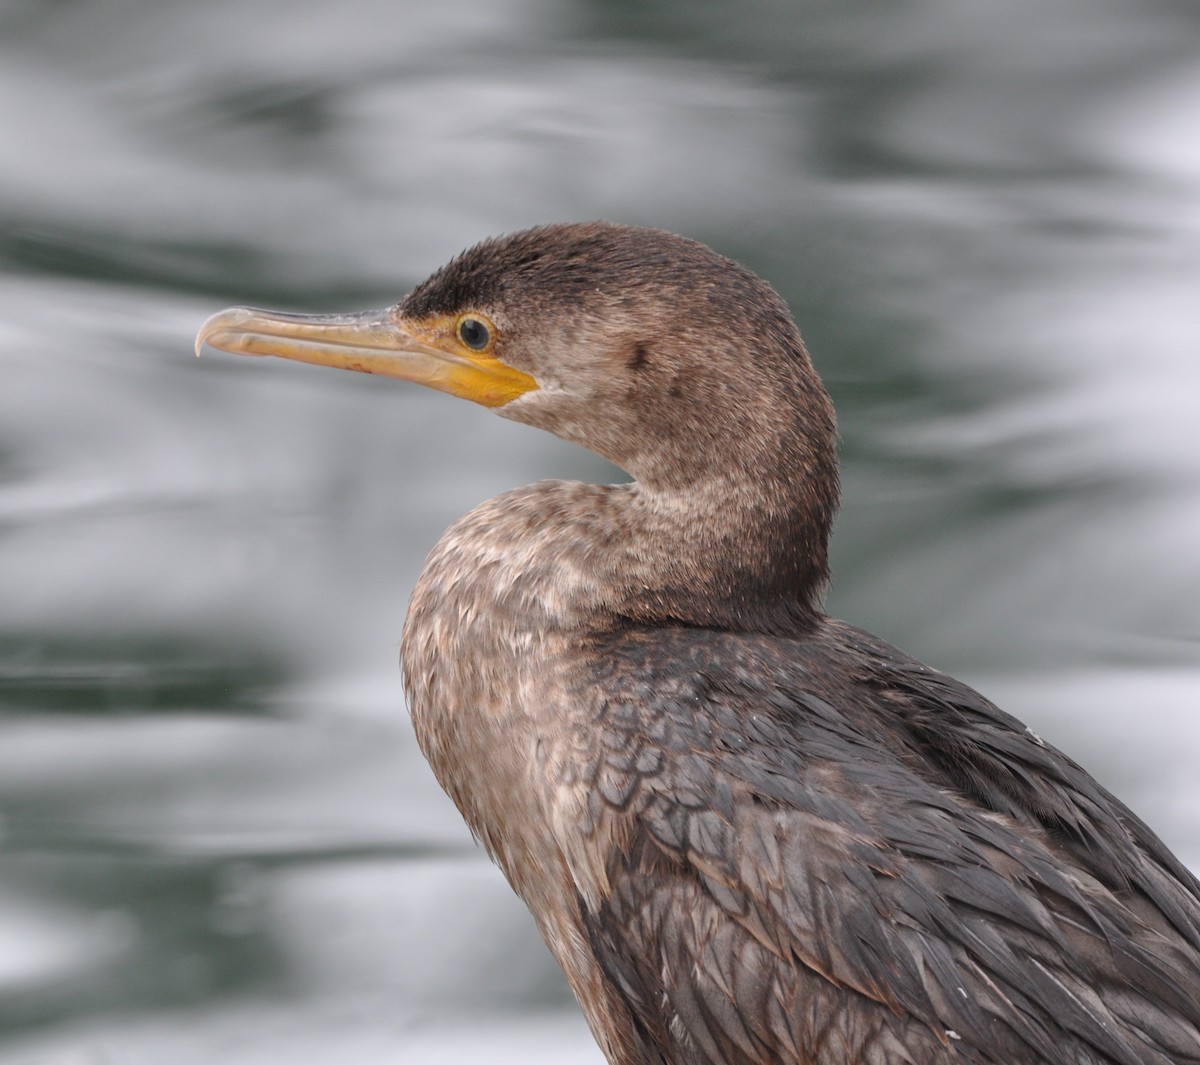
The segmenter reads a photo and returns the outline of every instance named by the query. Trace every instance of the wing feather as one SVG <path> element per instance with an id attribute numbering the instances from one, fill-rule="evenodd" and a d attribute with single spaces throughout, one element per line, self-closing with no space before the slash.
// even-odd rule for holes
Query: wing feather
<path id="1" fill-rule="evenodd" d="M 970 690 L 854 630 L 831 626 L 826 645 L 715 633 L 625 635 L 607 648 L 610 672 L 587 688 L 607 750 L 594 783 L 604 817 L 622 824 L 605 864 L 609 894 L 592 906 L 580 899 L 581 918 L 602 968 L 628 1002 L 665 1062 L 693 1065 L 897 1065 L 1195 1065 L 1200 1062 L 1200 895 L 1195 882 L 1146 827 L 1078 767 Z M 805 669 L 818 650 L 823 669 Z"/>

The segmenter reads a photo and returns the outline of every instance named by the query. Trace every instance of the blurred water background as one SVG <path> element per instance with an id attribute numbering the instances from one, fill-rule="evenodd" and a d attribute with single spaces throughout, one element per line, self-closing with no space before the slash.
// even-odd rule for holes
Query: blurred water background
<path id="1" fill-rule="evenodd" d="M 386 305 L 465 244 L 535 222 L 600 217 L 671 228 L 704 240 L 769 276 L 792 306 L 841 411 L 846 502 L 838 525 L 831 609 L 976 685 L 1069 752 L 1143 815 L 1194 868 L 1200 857 L 1200 6 L 1179 0 L 892 1 L 379 0 L 95 1 L 6 0 L 0 13 L 0 1055 L 3 1063 L 600 1063 L 600 1059 L 531 923 L 438 790 L 412 742 L 395 658 L 407 598 L 424 555 L 450 520 L 493 493 L 543 476 L 616 477 L 600 460 L 471 406 L 390 381 L 190 351 L 197 324 L 234 301 L 321 311 Z"/>

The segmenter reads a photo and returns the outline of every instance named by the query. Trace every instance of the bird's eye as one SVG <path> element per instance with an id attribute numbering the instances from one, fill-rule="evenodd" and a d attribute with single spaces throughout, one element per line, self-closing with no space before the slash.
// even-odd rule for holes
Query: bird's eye
<path id="1" fill-rule="evenodd" d="M 481 351 L 487 348 L 492 338 L 492 331 L 486 323 L 477 318 L 468 316 L 461 319 L 458 325 L 458 334 L 463 343 L 468 347 L 477 351 Z"/>

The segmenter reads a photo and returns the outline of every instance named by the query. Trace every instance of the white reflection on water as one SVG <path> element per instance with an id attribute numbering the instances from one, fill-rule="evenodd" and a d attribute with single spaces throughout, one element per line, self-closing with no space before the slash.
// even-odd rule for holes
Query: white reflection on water
<path id="1" fill-rule="evenodd" d="M 0 100 L 14 165 L 1 179 L 30 242 L 65 243 L 67 254 L 122 255 L 212 284 L 228 283 L 200 260 L 188 262 L 180 246 L 243 249 L 261 258 L 256 284 L 319 290 L 327 280 L 386 288 L 418 279 L 436 263 L 487 233 L 586 214 L 652 222 L 668 213 L 679 227 L 704 230 L 716 205 L 726 226 L 751 216 L 783 177 L 804 136 L 800 102 L 732 67 L 542 42 L 536 58 L 523 58 L 529 32 L 553 33 L 558 23 L 553 8 L 508 0 L 477 21 L 482 4 L 460 4 L 464 18 L 398 16 L 395 6 L 361 1 L 332 15 L 326 4 L 295 4 L 277 25 L 260 5 L 226 10 L 180 5 L 155 10 L 156 33 L 122 41 L 85 12 L 77 20 L 47 19 L 42 31 L 53 63 L 36 62 L 25 48 L 0 67 Z M 106 47 L 75 55 L 80 39 L 94 30 Z M 16 101 L 38 99 L 32 112 Z"/>

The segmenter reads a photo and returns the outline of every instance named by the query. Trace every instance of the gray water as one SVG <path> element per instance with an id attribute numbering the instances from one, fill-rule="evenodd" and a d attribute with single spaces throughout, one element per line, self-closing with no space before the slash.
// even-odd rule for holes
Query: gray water
<path id="1" fill-rule="evenodd" d="M 1200 7 L 1168 0 L 842 3 L 475 0 L 443 3 L 102 0 L 81 4 L 10 0 L 0 13 L 0 1061 L 17 1063 L 599 1063 L 600 1059 L 527 915 L 474 845 L 413 747 L 395 658 L 407 596 L 425 554 L 450 520 L 493 493 L 541 477 L 615 478 L 602 461 L 466 404 L 380 379 L 190 351 L 199 322 L 234 301 L 317 310 L 386 305 L 465 244 L 534 222 L 601 217 L 674 229 L 707 241 L 769 277 L 791 304 L 841 412 L 846 500 L 836 534 L 831 609 L 976 685 L 1074 756 L 1141 814 L 1194 867 L 1200 866 L 1200 427 Z"/>

